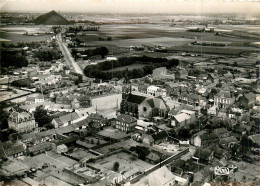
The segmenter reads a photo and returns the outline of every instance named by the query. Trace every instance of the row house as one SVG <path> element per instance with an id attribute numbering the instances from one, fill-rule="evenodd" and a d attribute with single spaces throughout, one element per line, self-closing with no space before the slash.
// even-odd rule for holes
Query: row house
<path id="1" fill-rule="evenodd" d="M 213 143 L 218 143 L 219 141 L 219 137 L 214 133 L 203 133 L 205 134 L 195 136 L 193 140 L 194 141 L 194 145 L 200 147 L 206 147 L 212 144 Z"/>
<path id="2" fill-rule="evenodd" d="M 27 97 L 25 103 L 27 104 L 42 103 L 44 102 L 44 96 L 43 95 L 39 95 L 35 97 Z"/>

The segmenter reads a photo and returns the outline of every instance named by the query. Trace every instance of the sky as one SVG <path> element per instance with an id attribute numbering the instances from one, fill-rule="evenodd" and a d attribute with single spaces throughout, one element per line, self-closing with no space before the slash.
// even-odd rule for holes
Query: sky
<path id="1" fill-rule="evenodd" d="M 231 13 L 251 15 L 260 14 L 260 0 L 0 0 L 0 12 L 47 12 L 53 10 L 64 12 L 73 12 L 96 13 L 165 13 L 176 14 L 181 13 L 190 14 L 217 13 Z"/>

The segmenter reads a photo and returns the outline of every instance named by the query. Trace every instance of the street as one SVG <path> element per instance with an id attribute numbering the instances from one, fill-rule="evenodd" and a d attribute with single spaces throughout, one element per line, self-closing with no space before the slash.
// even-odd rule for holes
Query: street
<path id="1" fill-rule="evenodd" d="M 58 34 L 56 35 L 57 41 L 62 52 L 64 56 L 64 58 L 67 64 L 68 65 L 73 68 L 74 71 L 79 74 L 84 75 L 83 71 L 81 69 L 77 63 L 75 61 L 73 57 L 72 57 L 70 52 L 68 48 L 65 44 L 66 43 L 62 42 L 61 34 Z"/>

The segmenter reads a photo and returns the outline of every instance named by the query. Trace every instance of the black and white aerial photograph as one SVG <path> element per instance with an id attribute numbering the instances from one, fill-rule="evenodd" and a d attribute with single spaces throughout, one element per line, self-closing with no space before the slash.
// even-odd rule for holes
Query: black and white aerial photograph
<path id="1" fill-rule="evenodd" d="M 260 2 L 256 0 L 0 0 L 0 186 L 255 186 L 260 185 L 260 154 L 259 150 L 260 92 Z"/>

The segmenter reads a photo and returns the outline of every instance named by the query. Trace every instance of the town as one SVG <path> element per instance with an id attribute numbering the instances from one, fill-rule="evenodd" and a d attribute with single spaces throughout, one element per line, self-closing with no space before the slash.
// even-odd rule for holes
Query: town
<path id="1" fill-rule="evenodd" d="M 259 147 L 260 91 L 259 70 L 260 66 L 259 51 L 259 34 L 246 31 L 259 25 L 259 21 L 228 19 L 222 22 L 210 19 L 202 20 L 187 20 L 170 20 L 166 24 L 156 23 L 156 19 L 142 20 L 133 18 L 131 24 L 122 18 L 122 22 L 106 22 L 79 20 L 61 15 L 55 11 L 33 17 L 25 16 L 26 20 L 17 19 L 16 15 L 2 15 L 5 24 L 1 30 L 6 38 L 0 39 L 1 46 L 0 109 L 0 180 L 2 185 L 118 185 L 179 186 L 238 185 L 259 185 Z M 20 35 L 12 33 L 20 31 Z"/>

